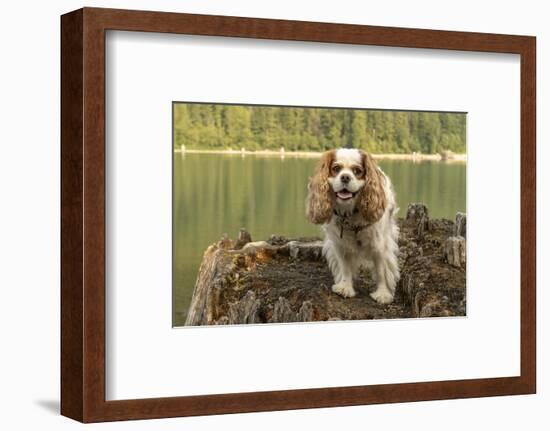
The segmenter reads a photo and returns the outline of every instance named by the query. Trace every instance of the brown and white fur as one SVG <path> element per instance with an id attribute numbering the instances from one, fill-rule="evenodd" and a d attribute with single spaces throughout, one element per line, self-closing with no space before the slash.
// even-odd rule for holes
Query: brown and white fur
<path id="1" fill-rule="evenodd" d="M 372 275 L 376 283 L 376 290 L 369 295 L 380 304 L 387 304 L 393 301 L 396 285 L 399 279 L 398 256 L 398 229 L 395 219 L 397 210 L 393 188 L 390 180 L 378 166 L 369 154 L 356 149 L 337 149 L 323 154 L 308 185 L 309 192 L 306 205 L 306 216 L 311 223 L 321 224 L 325 235 L 323 252 L 334 279 L 333 291 L 344 297 L 356 296 L 352 281 L 362 267 L 372 270 Z"/>

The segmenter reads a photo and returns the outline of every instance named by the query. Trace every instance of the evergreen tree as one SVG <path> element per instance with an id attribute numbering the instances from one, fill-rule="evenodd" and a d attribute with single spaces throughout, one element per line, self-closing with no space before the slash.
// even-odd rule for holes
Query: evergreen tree
<path id="1" fill-rule="evenodd" d="M 187 148 L 218 149 L 231 148 L 236 149 L 245 148 L 251 150 L 263 149 L 278 150 L 282 147 L 290 151 L 320 151 L 340 147 L 360 148 L 373 153 L 435 153 L 447 150 L 463 154 L 466 150 L 466 114 L 451 113 L 346 109 L 245 106 L 179 103 L 174 105 L 174 144 L 177 149 L 183 145 Z"/>

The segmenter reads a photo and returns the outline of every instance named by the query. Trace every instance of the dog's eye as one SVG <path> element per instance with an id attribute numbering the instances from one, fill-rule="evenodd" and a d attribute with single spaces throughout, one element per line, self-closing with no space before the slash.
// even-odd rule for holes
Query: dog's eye
<path id="1" fill-rule="evenodd" d="M 363 170 L 362 169 L 358 167 L 354 167 L 352 171 L 353 171 L 354 175 L 358 177 L 362 175 L 363 174 Z"/>
<path id="2" fill-rule="evenodd" d="M 333 167 L 332 165 L 332 173 L 335 174 L 339 173 L 341 169 L 342 168 L 338 165 L 334 165 Z"/>

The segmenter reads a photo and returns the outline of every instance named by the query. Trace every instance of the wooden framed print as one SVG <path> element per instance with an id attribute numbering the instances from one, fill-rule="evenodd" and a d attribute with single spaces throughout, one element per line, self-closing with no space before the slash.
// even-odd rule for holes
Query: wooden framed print
<path id="1" fill-rule="evenodd" d="M 536 196 L 535 191 L 535 37 L 155 12 L 86 8 L 61 16 L 62 171 L 61 364 L 61 414 L 85 422 L 92 422 L 535 393 L 536 384 L 535 315 Z"/>

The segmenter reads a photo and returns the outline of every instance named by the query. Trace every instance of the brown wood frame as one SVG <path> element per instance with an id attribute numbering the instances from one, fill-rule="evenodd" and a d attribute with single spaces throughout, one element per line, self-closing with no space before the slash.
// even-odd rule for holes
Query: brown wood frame
<path id="1" fill-rule="evenodd" d="M 61 414 L 83 422 L 90 422 L 324 407 L 536 393 L 536 281 L 535 277 L 536 265 L 536 101 L 536 41 L 534 37 L 294 21 L 90 8 L 85 8 L 61 16 L 61 119 Z M 521 58 L 521 375 L 512 377 L 294 390 L 110 401 L 105 398 L 105 30 L 119 30 L 336 43 L 520 54 Z"/>

